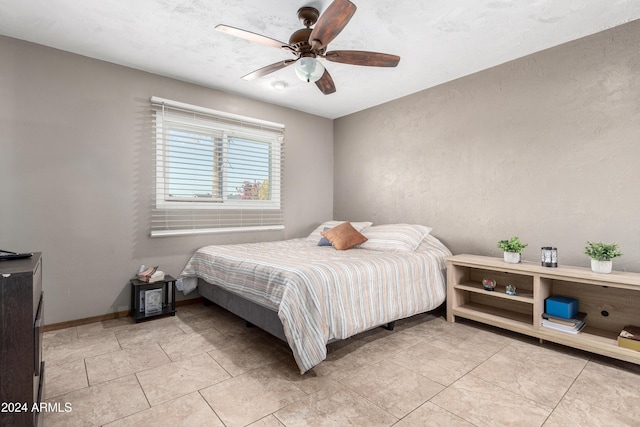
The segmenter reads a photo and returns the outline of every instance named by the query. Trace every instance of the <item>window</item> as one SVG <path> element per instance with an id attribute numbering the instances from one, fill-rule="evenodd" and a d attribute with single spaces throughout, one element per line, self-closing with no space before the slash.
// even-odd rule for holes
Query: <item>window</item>
<path id="1" fill-rule="evenodd" d="M 282 194 L 281 188 L 282 174 L 284 125 L 252 119 L 154 97 L 151 101 L 154 113 L 155 127 L 155 194 L 153 198 L 151 236 L 157 236 L 245 230 L 283 229 Z"/>

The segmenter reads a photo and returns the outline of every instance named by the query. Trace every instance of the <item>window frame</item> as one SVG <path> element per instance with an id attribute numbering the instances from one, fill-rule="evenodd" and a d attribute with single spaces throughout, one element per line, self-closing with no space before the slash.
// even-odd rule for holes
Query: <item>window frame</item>
<path id="1" fill-rule="evenodd" d="M 221 181 L 219 185 L 219 191 L 222 197 L 203 198 L 173 197 L 169 198 L 167 188 L 169 184 L 165 175 L 165 171 L 168 167 L 164 157 L 167 157 L 166 131 L 176 129 L 172 127 L 166 128 L 166 124 L 179 121 L 172 117 L 168 118 L 171 113 L 165 113 L 161 121 L 156 119 L 156 208 L 161 209 L 237 209 L 252 206 L 257 209 L 281 209 L 281 175 L 273 171 L 279 167 L 273 165 L 282 161 L 282 145 L 280 141 L 275 141 L 269 132 L 254 132 L 255 137 L 251 138 L 244 136 L 235 129 L 231 127 L 214 126 L 201 123 L 196 119 L 190 119 L 186 117 L 179 117 L 180 121 L 195 129 L 199 128 L 221 133 L 221 140 L 219 149 L 214 146 L 213 150 L 220 149 L 222 153 Z M 227 157 L 231 140 L 236 139 L 266 144 L 269 146 L 269 170 L 270 200 L 244 200 L 226 199 L 230 192 L 224 190 L 229 179 L 228 162 Z M 213 140 L 217 138 L 212 134 Z M 217 162 L 214 157 L 213 162 Z"/>
<path id="2" fill-rule="evenodd" d="M 155 97 L 151 98 L 155 116 L 154 169 L 154 179 L 155 193 L 153 197 L 153 210 L 167 216 L 180 215 L 178 211 L 203 211 L 210 210 L 213 214 L 218 211 L 239 211 L 238 216 L 242 216 L 243 211 L 256 215 L 263 211 L 280 211 L 279 224 L 260 226 L 210 227 L 199 229 L 190 228 L 159 230 L 152 224 L 151 236 L 166 235 L 195 234 L 217 232 L 264 229 L 284 229 L 284 222 L 282 208 L 282 172 L 284 168 L 284 125 L 221 112 Z M 189 128 L 196 135 L 205 135 L 214 141 L 211 153 L 214 172 L 220 176 L 220 183 L 212 185 L 210 198 L 169 196 L 169 169 L 167 133 L 173 130 L 179 131 Z M 227 186 L 232 182 L 229 172 L 229 161 L 227 156 L 234 139 L 250 143 L 265 144 L 269 154 L 262 165 L 266 166 L 270 190 L 270 200 L 257 200 L 227 199 L 229 195 L 233 194 Z M 223 159 L 216 159 L 216 150 Z M 215 169 L 217 161 L 220 169 Z M 264 167 L 259 173 L 264 173 Z M 221 196 L 216 197 L 215 192 Z"/>

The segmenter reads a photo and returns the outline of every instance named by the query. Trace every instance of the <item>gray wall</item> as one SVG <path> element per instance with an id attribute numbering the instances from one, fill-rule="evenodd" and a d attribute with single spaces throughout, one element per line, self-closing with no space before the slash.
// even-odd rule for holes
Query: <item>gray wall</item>
<path id="1" fill-rule="evenodd" d="M 0 248 L 19 251 L 42 251 L 44 267 L 45 321 L 49 324 L 127 310 L 129 306 L 128 280 L 142 264 L 157 265 L 169 274 L 178 275 L 194 250 L 208 244 L 272 240 L 304 236 L 320 223 L 333 217 L 333 124 L 330 120 L 267 104 L 5 37 L 0 37 L 0 210 Z M 152 95 L 285 124 L 285 231 L 156 238 L 149 238 L 149 207 L 153 189 L 151 155 L 152 141 L 149 100 Z"/>
<path id="2" fill-rule="evenodd" d="M 427 224 L 454 252 L 502 256 L 495 242 L 516 235 L 529 244 L 524 253 L 525 259 L 539 261 L 541 245 L 558 246 L 560 263 L 587 266 L 590 260 L 581 253 L 587 240 L 619 243 L 625 255 L 614 260 L 614 269 L 640 272 L 640 50 L 640 20 L 632 23 L 514 61 L 380 106 L 338 119 L 334 122 L 334 216 L 382 223 L 409 222 Z"/>
<path id="3" fill-rule="evenodd" d="M 586 240 L 618 241 L 626 255 L 614 261 L 614 269 L 640 272 L 640 166 L 640 53 L 640 22 L 633 23 L 466 77 L 375 108 L 333 121 L 0 36 L 0 249 L 44 252 L 45 322 L 50 324 L 129 309 L 127 281 L 140 264 L 158 264 L 168 273 L 177 275 L 194 249 L 207 244 L 271 240 L 303 236 L 327 218 L 428 224 L 453 251 L 500 256 L 496 241 L 516 234 L 529 244 L 524 258 L 537 261 L 540 245 L 558 245 L 561 263 L 588 266 L 582 249 Z M 148 99 L 153 95 L 286 124 L 285 204 L 286 231 L 150 239 L 147 232 L 151 186 L 151 147 Z"/>

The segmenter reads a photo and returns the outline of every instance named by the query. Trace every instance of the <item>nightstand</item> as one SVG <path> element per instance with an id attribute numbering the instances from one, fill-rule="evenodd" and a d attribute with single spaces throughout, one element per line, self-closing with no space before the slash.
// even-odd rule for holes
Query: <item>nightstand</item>
<path id="1" fill-rule="evenodd" d="M 130 279 L 131 289 L 131 300 L 130 307 L 132 317 L 137 324 L 144 319 L 162 315 L 170 314 L 174 316 L 176 311 L 175 304 L 175 285 L 176 279 L 169 275 L 165 275 L 164 279 L 151 283 L 147 283 L 136 278 Z"/>

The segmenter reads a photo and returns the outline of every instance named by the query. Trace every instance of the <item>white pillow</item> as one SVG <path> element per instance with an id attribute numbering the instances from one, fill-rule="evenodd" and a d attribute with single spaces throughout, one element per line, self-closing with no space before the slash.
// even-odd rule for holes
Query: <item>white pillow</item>
<path id="1" fill-rule="evenodd" d="M 431 228 L 423 225 L 405 224 L 388 224 L 369 227 L 362 232 L 368 240 L 360 245 L 361 249 L 398 252 L 411 252 L 415 251 L 423 240 L 429 235 Z"/>
<path id="2" fill-rule="evenodd" d="M 345 221 L 332 220 L 324 223 L 319 226 L 313 231 L 308 235 L 307 240 L 313 241 L 314 243 L 318 243 L 322 237 L 321 233 L 325 230 L 325 227 L 330 229 L 345 222 Z M 351 222 L 351 224 L 357 231 L 361 232 L 368 227 L 372 225 L 372 222 Z"/>

